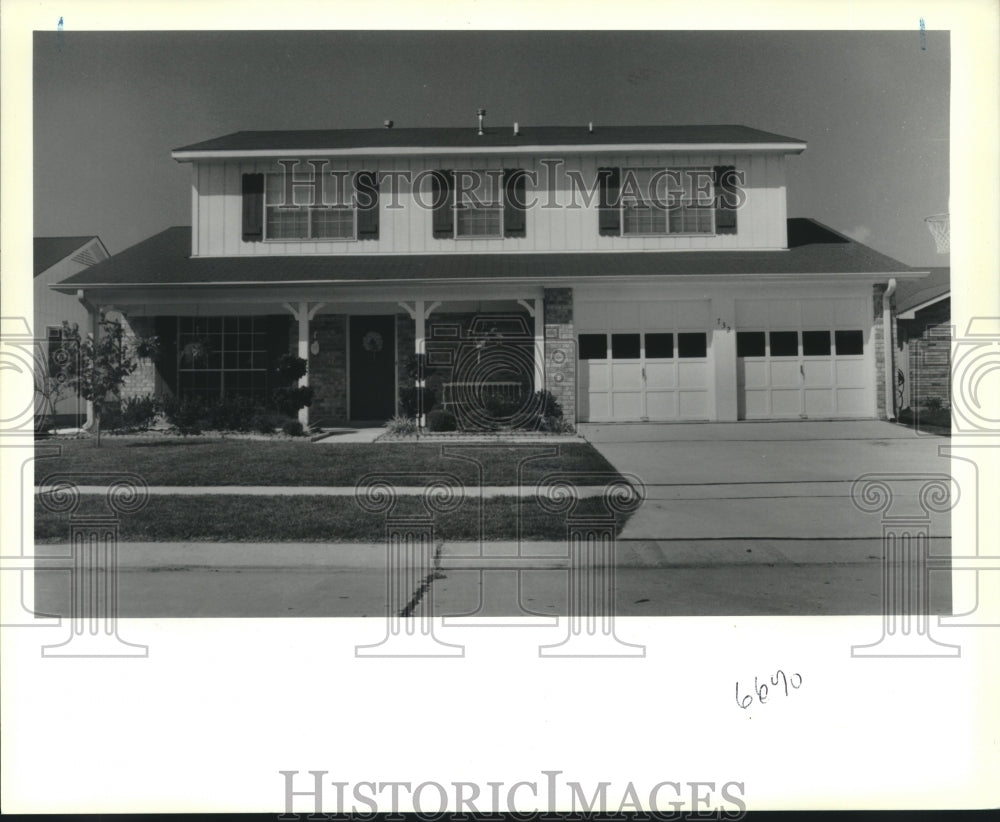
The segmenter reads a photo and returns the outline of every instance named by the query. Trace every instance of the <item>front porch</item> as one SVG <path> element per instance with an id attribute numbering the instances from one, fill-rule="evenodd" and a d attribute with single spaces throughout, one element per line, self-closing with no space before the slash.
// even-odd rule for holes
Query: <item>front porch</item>
<path id="1" fill-rule="evenodd" d="M 382 423 L 399 413 L 424 423 L 430 411 L 439 409 L 455 417 L 460 428 L 489 428 L 501 424 L 517 424 L 530 414 L 536 392 L 547 389 L 561 406 L 565 421 L 575 424 L 575 358 L 571 289 L 536 289 L 476 296 L 433 294 L 434 300 L 401 290 L 398 299 L 372 299 L 373 294 L 310 294 L 299 300 L 233 299 L 185 304 L 174 300 L 131 305 L 122 300 L 100 306 L 118 311 L 137 335 L 156 334 L 162 346 L 158 361 L 143 363 L 127 384 L 122 396 L 163 395 L 211 397 L 241 395 L 263 400 L 274 387 L 273 365 L 280 356 L 293 353 L 307 362 L 309 368 L 297 384 L 313 389 L 312 403 L 298 413 L 300 422 L 313 428 Z"/>

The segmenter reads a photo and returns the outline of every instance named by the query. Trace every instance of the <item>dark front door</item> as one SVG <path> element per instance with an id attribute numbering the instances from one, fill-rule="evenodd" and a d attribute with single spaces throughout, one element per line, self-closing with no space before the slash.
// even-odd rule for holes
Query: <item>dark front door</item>
<path id="1" fill-rule="evenodd" d="M 386 421 L 395 415 L 395 315 L 359 315 L 350 317 L 350 419 L 357 421 Z"/>

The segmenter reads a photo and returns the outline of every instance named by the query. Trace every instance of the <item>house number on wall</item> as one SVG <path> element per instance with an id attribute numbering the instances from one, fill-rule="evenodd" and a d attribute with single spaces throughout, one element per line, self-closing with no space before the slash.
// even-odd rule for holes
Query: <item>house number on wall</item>
<path id="1" fill-rule="evenodd" d="M 729 333 L 732 331 L 731 327 L 720 318 L 717 318 L 717 327 L 722 329 Z"/>

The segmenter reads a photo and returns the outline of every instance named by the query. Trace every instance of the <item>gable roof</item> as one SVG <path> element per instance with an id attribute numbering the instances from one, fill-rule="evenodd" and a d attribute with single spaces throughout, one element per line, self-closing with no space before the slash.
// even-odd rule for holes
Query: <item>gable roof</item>
<path id="1" fill-rule="evenodd" d="M 950 296 L 950 267 L 935 267 L 930 269 L 930 274 L 922 280 L 911 282 L 902 282 L 898 285 L 896 295 L 896 307 L 897 315 L 912 311 L 917 308 L 927 304 L 937 302 Z"/>
<path id="2" fill-rule="evenodd" d="M 253 155 L 364 150 L 376 153 L 392 150 L 462 151 L 502 148 L 514 151 L 535 148 L 555 148 L 597 150 L 616 147 L 701 148 L 767 149 L 799 152 L 807 148 L 804 141 L 739 125 L 634 126 L 595 126 L 592 132 L 586 126 L 545 126 L 520 128 L 516 136 L 512 127 L 488 127 L 481 136 L 475 127 L 356 129 L 286 131 L 241 131 L 174 149 L 173 156 L 178 160 L 199 159 L 199 155 Z"/>
<path id="3" fill-rule="evenodd" d="M 35 237 L 33 245 L 34 271 L 33 276 L 36 277 L 83 247 L 93 240 L 97 238 L 95 234 L 85 236 L 65 236 Z M 82 261 L 86 264 L 92 264 L 98 260 Z"/>
<path id="4" fill-rule="evenodd" d="M 391 281 L 513 279 L 546 281 L 608 276 L 672 276 L 829 274 L 834 275 L 919 273 L 899 262 L 809 219 L 788 220 L 789 249 L 766 251 L 607 252 L 472 254 L 403 254 L 210 257 L 191 258 L 191 227 L 172 227 L 56 285 L 57 289 L 134 287 L 285 284 L 294 283 L 370 283 Z"/>

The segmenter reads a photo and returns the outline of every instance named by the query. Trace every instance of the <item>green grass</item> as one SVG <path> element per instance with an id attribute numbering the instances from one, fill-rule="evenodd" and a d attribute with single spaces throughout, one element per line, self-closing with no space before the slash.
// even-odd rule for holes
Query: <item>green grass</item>
<path id="1" fill-rule="evenodd" d="M 532 455 L 555 451 L 557 455 L 524 463 L 523 479 L 532 481 L 554 470 L 601 472 L 614 472 L 612 466 L 588 443 L 574 443 L 514 445 L 502 444 L 477 445 L 397 443 L 345 444 L 332 445 L 305 441 L 266 441 L 243 439 L 218 439 L 204 437 L 122 438 L 106 437 L 98 450 L 90 440 L 46 441 L 44 446 L 59 445 L 61 456 L 43 458 L 35 462 L 35 483 L 53 472 L 91 475 L 78 481 L 100 483 L 99 474 L 137 473 L 150 485 L 186 485 L 351 486 L 368 473 L 448 471 L 458 476 L 464 483 L 479 484 L 476 466 L 463 459 L 444 456 L 445 452 L 457 452 L 481 462 L 485 485 L 516 485 L 519 464 Z"/>
<path id="2" fill-rule="evenodd" d="M 305 496 L 161 496 L 153 495 L 143 510 L 121 518 L 119 536 L 122 541 L 368 542 L 381 544 L 385 535 L 385 516 L 363 511 L 352 497 Z M 487 540 L 511 540 L 515 538 L 519 507 L 515 497 L 486 499 L 483 506 L 482 535 Z M 524 539 L 564 540 L 566 536 L 566 516 L 547 513 L 534 501 L 525 501 L 519 506 Z M 467 499 L 455 512 L 435 517 L 435 534 L 444 540 L 475 540 L 480 536 L 480 518 L 478 504 Z M 67 514 L 52 514 L 35 501 L 35 533 L 37 542 L 62 542 L 68 539 L 70 522 Z M 84 496 L 77 515 L 106 514 L 103 496 Z M 578 513 L 603 513 L 603 503 L 597 499 L 581 500 Z M 398 513 L 418 512 L 419 499 L 402 497 Z M 617 523 L 619 532 L 628 517 L 620 517 Z"/>

